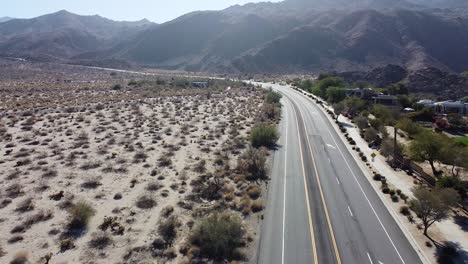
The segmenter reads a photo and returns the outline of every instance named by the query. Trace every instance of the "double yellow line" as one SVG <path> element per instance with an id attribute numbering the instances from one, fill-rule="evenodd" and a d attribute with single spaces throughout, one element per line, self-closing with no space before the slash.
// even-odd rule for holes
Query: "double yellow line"
<path id="1" fill-rule="evenodd" d="M 303 115 L 300 109 L 299 110 L 300 114 L 302 118 L 303 123 L 309 150 L 310 154 L 312 158 L 312 163 L 314 168 L 316 179 L 318 183 L 319 190 L 328 226 L 330 232 L 335 255 L 336 256 L 337 264 L 341 264 L 341 260 L 336 241 L 330 219 L 327 206 L 325 200 L 322 189 L 320 181 L 314 156 L 312 152 L 310 141 L 307 135 L 308 134 Z M 312 217 L 310 206 L 308 187 L 304 163 L 302 146 L 300 142 L 299 144 L 301 161 L 306 198 L 306 202 L 308 214 L 309 225 L 312 243 L 312 250 L 314 259 L 314 263 L 318 264 L 318 260 L 316 246 L 314 231 Z M 300 132 L 298 117 L 294 104 L 293 100 L 287 96 L 290 101 L 291 101 L 296 118 L 297 131 L 298 135 L 298 139 L 300 140 Z"/>

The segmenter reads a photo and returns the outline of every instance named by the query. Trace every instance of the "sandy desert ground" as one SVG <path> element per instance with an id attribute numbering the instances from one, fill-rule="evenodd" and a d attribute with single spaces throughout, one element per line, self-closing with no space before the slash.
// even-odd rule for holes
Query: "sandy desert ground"
<path id="1" fill-rule="evenodd" d="M 201 89 L 188 86 L 170 87 L 175 83 L 188 81 L 168 78 L 163 83 L 159 78 L 150 80 L 135 76 L 90 70 L 76 71 L 56 66 L 14 65 L 3 66 L 0 98 L 0 263 L 27 259 L 31 263 L 205 263 L 196 246 L 191 244 L 189 235 L 197 221 L 215 211 L 227 211 L 239 216 L 245 231 L 243 247 L 239 249 L 237 260 L 246 260 L 252 250 L 263 207 L 262 194 L 263 182 L 247 180 L 240 165 L 254 151 L 267 155 L 264 150 L 250 150 L 248 146 L 248 136 L 251 126 L 261 118 L 264 91 L 237 83 L 210 83 L 210 88 Z M 77 220 L 77 215 L 86 218 Z"/>

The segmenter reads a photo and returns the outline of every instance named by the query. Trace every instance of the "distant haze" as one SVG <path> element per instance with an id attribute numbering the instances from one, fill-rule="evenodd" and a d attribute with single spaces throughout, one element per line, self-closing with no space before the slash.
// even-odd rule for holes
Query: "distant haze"
<path id="1" fill-rule="evenodd" d="M 77 14 L 86 15 L 93 15 L 97 14 L 114 20 L 125 21 L 134 21 L 146 18 L 154 22 L 160 23 L 168 21 L 186 13 L 199 10 L 220 10 L 236 4 L 243 4 L 251 2 L 261 2 L 258 0 L 158 0 L 87 0 L 74 1 L 52 0 L 16 0 L 12 1 L 2 1 L 0 12 L 0 17 L 6 16 L 24 18 L 30 18 L 58 11 L 64 9 Z M 271 2 L 278 2 L 281 0 L 271 0 Z"/>

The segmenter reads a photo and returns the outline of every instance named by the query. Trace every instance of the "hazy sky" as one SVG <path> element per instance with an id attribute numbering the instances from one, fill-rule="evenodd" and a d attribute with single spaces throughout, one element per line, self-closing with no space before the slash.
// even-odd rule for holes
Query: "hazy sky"
<path id="1" fill-rule="evenodd" d="M 190 11 L 203 10 L 219 10 L 237 4 L 243 4 L 251 2 L 261 2 L 261 0 L 4 0 L 0 2 L 0 17 L 6 16 L 20 18 L 29 18 L 58 11 L 64 9 L 82 15 L 93 15 L 97 14 L 115 20 L 139 20 L 145 18 L 155 22 L 164 22 L 175 18 Z M 272 2 L 278 2 L 281 0 L 268 0 Z"/>

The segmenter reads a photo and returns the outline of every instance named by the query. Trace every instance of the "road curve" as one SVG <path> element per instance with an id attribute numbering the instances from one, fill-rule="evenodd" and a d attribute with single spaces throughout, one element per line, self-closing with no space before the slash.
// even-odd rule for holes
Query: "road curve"
<path id="1" fill-rule="evenodd" d="M 287 86 L 273 84 L 257 83 L 265 87 L 270 87 L 283 94 L 283 117 L 279 127 L 281 136 L 278 149 L 273 154 L 272 172 L 265 215 L 256 262 L 268 264 L 279 263 L 328 263 L 413 264 L 422 263 L 418 255 L 386 208 L 323 112 L 310 99 Z"/>

